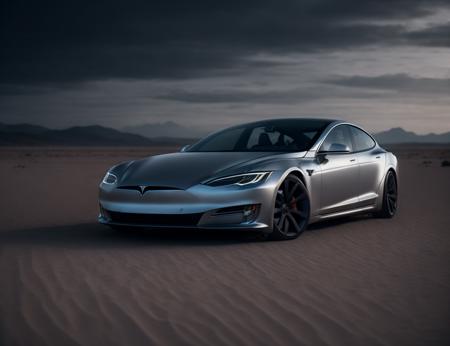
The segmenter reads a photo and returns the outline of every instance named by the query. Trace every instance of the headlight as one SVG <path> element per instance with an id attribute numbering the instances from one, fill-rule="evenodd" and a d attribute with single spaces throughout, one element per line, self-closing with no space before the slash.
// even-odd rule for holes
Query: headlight
<path id="1" fill-rule="evenodd" d="M 205 185 L 212 186 L 237 185 L 242 186 L 251 184 L 260 183 L 266 180 L 270 176 L 271 172 L 255 172 L 253 173 L 248 173 L 230 176 L 213 179 L 206 182 L 205 181 Z"/>
<path id="2" fill-rule="evenodd" d="M 113 185 L 111 184 L 115 184 L 117 181 L 117 176 L 109 172 L 107 172 L 103 179 L 103 183 Z"/>

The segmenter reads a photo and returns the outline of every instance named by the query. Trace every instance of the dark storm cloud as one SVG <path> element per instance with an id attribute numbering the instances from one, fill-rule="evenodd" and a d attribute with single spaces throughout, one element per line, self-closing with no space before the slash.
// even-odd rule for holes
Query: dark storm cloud
<path id="1" fill-rule="evenodd" d="M 209 91 L 203 91 L 195 92 L 184 90 L 173 90 L 165 94 L 156 97 L 160 99 L 190 103 L 255 103 L 287 103 L 298 102 L 308 96 L 299 89 L 295 89 L 279 91 L 268 91 L 264 92 L 254 91 L 248 91 L 232 89 L 233 90 Z M 308 95 L 309 98 L 312 95 Z"/>
<path id="2" fill-rule="evenodd" d="M 173 90 L 167 93 L 158 96 L 155 98 L 173 101 L 189 103 L 217 103 L 230 104 L 234 103 L 265 104 L 297 104 L 305 101 L 309 101 L 324 98 L 343 98 L 347 97 L 356 98 L 370 98 L 379 97 L 380 93 L 369 92 L 361 90 L 357 91 L 347 91 L 322 85 L 320 86 L 312 86 L 300 88 L 293 88 L 285 90 L 252 91 L 246 90 L 240 90 L 236 88 L 225 90 L 195 91 L 181 90 Z"/>
<path id="3" fill-rule="evenodd" d="M 373 44 L 384 44 L 404 42 L 422 45 L 447 45 L 441 29 L 427 29 L 422 32 L 408 32 L 400 25 L 377 25 L 372 22 L 377 20 L 413 18 L 430 14 L 433 9 L 446 5 L 447 1 L 439 0 L 378 1 L 360 0 L 334 1 L 327 0 L 291 1 L 260 0 L 246 1 L 131 1 L 62 1 L 54 2 L 17 0 L 6 3 L 2 8 L 0 68 L 0 80 L 4 83 L 59 83 L 114 78 L 179 78 L 210 74 L 224 73 L 232 68 L 247 66 L 249 57 L 258 53 L 290 53 L 339 50 Z"/>
<path id="4" fill-rule="evenodd" d="M 443 47 L 450 47 L 450 22 L 443 25 L 434 26 L 421 30 L 408 32 L 405 36 L 407 41 L 418 45 L 428 46 Z"/>
<path id="5" fill-rule="evenodd" d="M 365 88 L 391 90 L 403 92 L 428 93 L 437 93 L 446 95 L 450 95 L 450 78 L 439 79 L 437 78 L 415 78 L 406 74 L 391 74 L 389 75 L 384 75 L 372 77 L 366 76 L 337 77 L 328 81 L 328 83 L 347 87 L 358 88 Z"/>

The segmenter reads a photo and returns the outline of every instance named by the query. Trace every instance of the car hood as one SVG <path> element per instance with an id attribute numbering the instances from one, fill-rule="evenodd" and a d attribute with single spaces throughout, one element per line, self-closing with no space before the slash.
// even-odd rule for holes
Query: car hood
<path id="1" fill-rule="evenodd" d="M 228 172 L 233 173 L 239 168 L 242 173 L 251 169 L 253 163 L 263 161 L 268 157 L 273 156 L 275 153 L 253 152 L 181 152 L 154 156 L 133 162 L 127 165 L 125 171 L 120 173 L 118 184 L 120 186 L 137 186 L 141 185 L 182 189 L 186 189 L 192 186 L 215 176 L 226 174 Z"/>

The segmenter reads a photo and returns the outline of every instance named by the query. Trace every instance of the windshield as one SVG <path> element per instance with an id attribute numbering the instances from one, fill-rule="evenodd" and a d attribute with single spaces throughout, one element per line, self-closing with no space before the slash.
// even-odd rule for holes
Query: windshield
<path id="1" fill-rule="evenodd" d="M 332 121 L 328 120 L 302 119 L 284 119 L 280 120 L 270 120 L 247 124 L 229 128 L 213 134 L 201 140 L 189 148 L 187 152 L 293 152 L 309 150 L 323 131 Z"/>

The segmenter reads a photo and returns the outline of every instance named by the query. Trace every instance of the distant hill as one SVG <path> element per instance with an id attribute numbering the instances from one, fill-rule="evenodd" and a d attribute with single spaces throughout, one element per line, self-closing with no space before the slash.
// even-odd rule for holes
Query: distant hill
<path id="1" fill-rule="evenodd" d="M 172 121 L 168 121 L 161 123 L 145 124 L 129 126 L 123 128 L 123 131 L 138 134 L 145 137 L 152 138 L 158 137 L 187 138 L 199 138 L 207 134 L 203 131 L 200 131 L 194 128 L 184 126 Z"/>
<path id="2" fill-rule="evenodd" d="M 42 133 L 49 130 L 50 129 L 41 126 L 28 124 L 18 124 L 8 125 L 1 123 L 0 124 L 0 133 L 11 133 L 32 134 L 37 134 Z"/>
<path id="3" fill-rule="evenodd" d="M 0 124 L 0 145 L 8 145 L 12 146 L 16 145 L 23 146 L 29 145 L 32 146 L 37 145 L 44 146 L 48 145 L 87 146 L 148 146 L 157 145 L 162 143 L 139 135 L 122 132 L 117 130 L 100 126 L 96 126 L 73 127 L 61 130 L 54 130 L 43 127 L 25 124 L 15 125 L 10 125 Z"/>
<path id="4" fill-rule="evenodd" d="M 374 136 L 379 143 L 384 144 L 410 143 L 450 143 L 450 132 L 445 133 L 441 134 L 436 134 L 432 133 L 424 135 L 419 135 L 413 132 L 406 131 L 402 128 L 397 127 L 380 133 L 374 134 Z"/>

